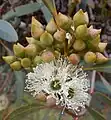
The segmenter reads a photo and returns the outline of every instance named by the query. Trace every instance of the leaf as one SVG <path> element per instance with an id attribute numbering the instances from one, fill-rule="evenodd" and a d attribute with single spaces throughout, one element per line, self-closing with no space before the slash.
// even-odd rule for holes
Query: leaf
<path id="1" fill-rule="evenodd" d="M 92 108 L 88 107 L 86 107 L 88 111 L 93 117 L 95 120 L 106 120 L 99 112 Z"/>
<path id="2" fill-rule="evenodd" d="M 2 19 L 7 20 L 12 19 L 10 18 L 18 17 L 32 13 L 39 10 L 43 5 L 44 4 L 34 3 L 29 3 L 31 4 L 22 5 L 18 7 L 15 8 L 15 11 L 11 10 L 4 15 L 3 15 Z"/>
<path id="3" fill-rule="evenodd" d="M 24 80 L 25 76 L 23 72 L 21 71 L 14 71 L 15 78 L 16 82 L 15 81 L 16 91 L 16 101 L 18 104 L 22 103 L 24 91 Z"/>
<path id="4" fill-rule="evenodd" d="M 111 93 L 111 86 L 103 76 L 99 73 L 101 79 L 103 83 L 109 92 Z"/>
<path id="5" fill-rule="evenodd" d="M 88 70 L 95 70 L 100 72 L 104 72 L 111 73 L 111 60 L 110 60 L 106 63 L 102 64 L 98 65 L 100 64 L 96 65 L 87 67 L 83 66 L 85 67 L 83 69 L 87 71 Z"/>
<path id="6" fill-rule="evenodd" d="M 18 36 L 12 25 L 6 21 L 2 20 L 0 20 L 0 38 L 3 40 L 10 42 L 16 42 L 18 40 Z"/>

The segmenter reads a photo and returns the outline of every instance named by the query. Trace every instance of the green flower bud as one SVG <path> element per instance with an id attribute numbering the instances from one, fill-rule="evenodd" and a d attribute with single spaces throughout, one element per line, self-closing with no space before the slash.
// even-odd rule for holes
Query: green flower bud
<path id="1" fill-rule="evenodd" d="M 90 41 L 91 44 L 96 47 L 99 45 L 100 39 L 100 35 L 97 36 L 97 37 L 91 40 Z"/>
<path id="2" fill-rule="evenodd" d="M 46 31 L 47 31 L 51 34 L 55 33 L 57 29 L 57 27 L 55 23 L 53 17 L 49 22 L 46 27 Z"/>
<path id="3" fill-rule="evenodd" d="M 41 101 L 45 102 L 47 98 L 46 99 L 46 95 L 42 92 L 40 93 L 36 96 L 36 99 Z"/>
<path id="4" fill-rule="evenodd" d="M 41 56 L 43 61 L 45 62 L 49 62 L 53 60 L 55 57 L 53 53 L 54 52 L 48 51 L 44 51 Z"/>
<path id="5" fill-rule="evenodd" d="M 99 47 L 99 51 L 101 52 L 105 52 L 104 51 L 107 45 L 107 43 L 102 43 L 101 41 L 98 46 Z"/>
<path id="6" fill-rule="evenodd" d="M 59 26 L 63 29 L 65 30 L 69 30 L 71 28 L 72 22 L 71 18 L 70 18 L 67 16 L 59 12 L 56 18 L 56 19 L 58 26 Z"/>
<path id="7" fill-rule="evenodd" d="M 23 58 L 21 61 L 21 63 L 22 67 L 27 68 L 31 66 L 31 60 L 28 58 Z"/>
<path id="8" fill-rule="evenodd" d="M 37 40 L 32 37 L 26 37 L 27 42 L 30 44 L 37 44 L 38 42 L 38 40 Z"/>
<path id="9" fill-rule="evenodd" d="M 14 56 L 4 56 L 2 57 L 4 61 L 8 64 L 9 64 L 13 63 L 16 59 L 16 57 Z"/>
<path id="10" fill-rule="evenodd" d="M 96 52 L 96 56 L 97 58 L 96 62 L 97 64 L 101 64 L 107 62 L 108 60 L 108 58 L 107 58 L 102 54 L 98 52 Z"/>
<path id="11" fill-rule="evenodd" d="M 94 29 L 92 25 L 88 28 L 88 34 L 93 38 L 97 37 L 101 32 L 101 29 Z"/>
<path id="12" fill-rule="evenodd" d="M 78 64 L 80 62 L 80 58 L 79 55 L 72 53 L 74 54 L 72 54 L 68 57 L 69 61 L 73 64 Z"/>
<path id="13" fill-rule="evenodd" d="M 82 25 L 79 25 L 76 29 L 75 34 L 77 39 L 87 40 L 86 39 L 86 38 L 88 34 L 88 30 L 86 24 Z"/>
<path id="14" fill-rule="evenodd" d="M 33 17 L 32 17 L 31 30 L 31 34 L 33 38 L 38 39 L 44 32 L 44 30 L 42 24 Z"/>
<path id="15" fill-rule="evenodd" d="M 48 46 L 52 45 L 53 41 L 53 38 L 51 34 L 46 31 L 40 36 L 40 41 L 43 45 Z"/>
<path id="16" fill-rule="evenodd" d="M 91 53 L 90 51 L 86 53 L 84 57 L 85 62 L 88 63 L 94 63 L 96 60 L 96 54 L 92 52 Z"/>
<path id="17" fill-rule="evenodd" d="M 79 40 L 75 40 L 74 45 L 73 43 L 73 48 L 77 51 L 81 51 L 85 49 L 86 45 L 84 42 L 85 41 Z"/>
<path id="18" fill-rule="evenodd" d="M 23 58 L 25 55 L 24 48 L 21 44 L 17 43 L 17 45 L 15 44 L 13 45 L 13 49 L 15 56 Z"/>
<path id="19" fill-rule="evenodd" d="M 82 9 L 81 9 L 73 16 L 73 20 L 75 28 L 76 28 L 80 25 L 87 24 L 89 23 L 89 20 L 87 12 L 84 13 Z"/>
<path id="20" fill-rule="evenodd" d="M 36 56 L 33 61 L 34 66 L 37 66 L 35 65 L 39 64 L 43 62 L 42 60 L 42 57 L 40 56 Z"/>
<path id="21" fill-rule="evenodd" d="M 18 71 L 21 69 L 21 65 L 20 61 L 16 61 L 12 63 L 11 62 L 10 66 L 13 70 Z"/>
<path id="22" fill-rule="evenodd" d="M 28 56 L 33 57 L 37 54 L 37 49 L 35 44 L 29 44 L 29 45 L 25 47 L 25 52 Z"/>
<path id="23" fill-rule="evenodd" d="M 62 43 L 65 41 L 66 36 L 66 32 L 62 30 L 56 30 L 58 31 L 54 33 L 54 38 L 57 42 Z"/>

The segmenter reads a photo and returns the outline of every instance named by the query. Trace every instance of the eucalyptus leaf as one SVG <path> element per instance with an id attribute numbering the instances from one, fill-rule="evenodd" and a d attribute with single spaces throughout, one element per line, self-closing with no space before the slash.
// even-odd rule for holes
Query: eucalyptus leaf
<path id="1" fill-rule="evenodd" d="M 12 19 L 10 18 L 18 17 L 32 13 L 39 10 L 43 5 L 44 4 L 34 3 L 29 3 L 31 4 L 22 5 L 18 7 L 15 8 L 15 12 L 14 10 L 11 10 L 4 15 L 3 15 L 2 19 L 7 20 Z"/>
<path id="2" fill-rule="evenodd" d="M 85 65 L 83 69 L 87 71 L 88 70 L 95 70 L 100 72 L 104 72 L 111 73 L 111 61 L 110 59 L 107 63 L 95 65 L 93 66 L 88 66 L 87 68 Z"/>
<path id="3" fill-rule="evenodd" d="M 10 42 L 16 42 L 18 40 L 18 36 L 12 25 L 8 22 L 4 20 L 0 20 L 0 38 L 3 40 Z"/>

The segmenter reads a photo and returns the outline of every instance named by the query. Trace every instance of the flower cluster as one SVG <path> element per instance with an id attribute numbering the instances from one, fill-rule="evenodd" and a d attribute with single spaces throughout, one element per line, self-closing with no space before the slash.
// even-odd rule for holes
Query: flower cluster
<path id="1" fill-rule="evenodd" d="M 26 85 L 25 90 L 29 92 L 34 96 L 38 95 L 41 91 L 42 92 L 46 93 L 56 99 L 56 104 L 59 105 L 64 106 L 69 109 L 73 110 L 75 113 L 80 111 L 80 109 L 85 108 L 85 105 L 89 105 L 91 97 L 88 91 L 89 91 L 90 87 L 90 82 L 88 78 L 87 79 L 87 74 L 83 72 L 82 68 L 78 68 L 78 66 L 75 66 L 69 62 L 65 59 L 57 59 L 59 60 L 55 60 L 49 63 L 46 63 L 38 65 L 37 67 L 32 70 L 35 72 L 31 72 L 27 74 Z"/>

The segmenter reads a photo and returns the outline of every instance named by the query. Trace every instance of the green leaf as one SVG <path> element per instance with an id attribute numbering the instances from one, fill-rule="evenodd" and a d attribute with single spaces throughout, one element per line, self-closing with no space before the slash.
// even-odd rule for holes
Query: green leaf
<path id="1" fill-rule="evenodd" d="M 106 120 L 99 112 L 92 108 L 88 107 L 86 107 L 88 111 L 93 117 L 95 120 Z"/>
<path id="2" fill-rule="evenodd" d="M 25 74 L 21 71 L 14 71 L 15 78 L 16 82 L 15 81 L 16 91 L 16 102 L 19 104 L 21 104 L 23 99 L 24 89 L 24 82 Z"/>
<path id="3" fill-rule="evenodd" d="M 0 39 L 10 42 L 16 42 L 18 40 L 18 36 L 12 25 L 6 21 L 2 20 L 0 20 Z"/>
<path id="4" fill-rule="evenodd" d="M 15 8 L 15 12 L 14 10 L 11 10 L 4 15 L 3 15 L 2 19 L 7 20 L 12 19 L 10 18 L 18 17 L 32 13 L 39 10 L 43 5 L 44 4 L 34 3 L 29 3 L 31 4 L 22 5 L 18 7 Z"/>
<path id="5" fill-rule="evenodd" d="M 83 69 L 87 71 L 88 70 L 95 70 L 100 72 L 104 72 L 111 73 L 111 60 L 110 60 L 106 63 L 102 64 L 98 65 L 100 64 L 96 65 L 87 67 L 83 66 L 85 67 Z"/>

